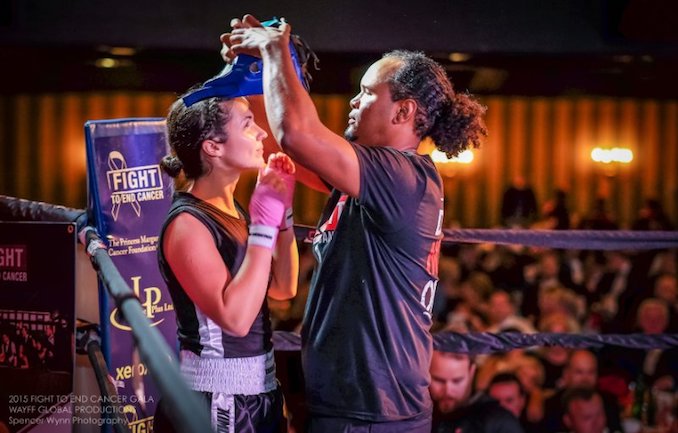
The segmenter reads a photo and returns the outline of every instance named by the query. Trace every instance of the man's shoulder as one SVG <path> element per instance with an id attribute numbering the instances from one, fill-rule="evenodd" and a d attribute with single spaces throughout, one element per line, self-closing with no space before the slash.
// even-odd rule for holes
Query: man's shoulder
<path id="1" fill-rule="evenodd" d="M 495 432 L 518 433 L 524 433 L 518 420 L 507 410 L 500 405 L 498 401 L 484 394 L 477 394 L 470 399 L 469 403 L 441 420 L 439 431 L 456 431 L 456 429 L 464 433 L 491 433 Z"/>
<path id="2" fill-rule="evenodd" d="M 391 158 L 395 158 L 410 161 L 417 164 L 433 164 L 432 160 L 429 155 L 420 153 L 410 150 L 401 150 L 394 147 L 386 146 L 367 146 L 356 143 L 351 143 L 358 154 L 362 153 L 376 157 Z"/>

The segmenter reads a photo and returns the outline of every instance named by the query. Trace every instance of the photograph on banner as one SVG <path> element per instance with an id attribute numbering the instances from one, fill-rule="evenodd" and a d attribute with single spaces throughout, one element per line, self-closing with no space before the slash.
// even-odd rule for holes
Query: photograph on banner
<path id="1" fill-rule="evenodd" d="M 40 424 L 57 411 L 71 409 L 58 409 L 69 401 L 73 388 L 75 311 L 75 264 L 76 244 L 75 223 L 20 222 L 0 222 L 0 384 L 0 426 L 3 422 L 9 431 L 14 432 L 28 425 Z"/>

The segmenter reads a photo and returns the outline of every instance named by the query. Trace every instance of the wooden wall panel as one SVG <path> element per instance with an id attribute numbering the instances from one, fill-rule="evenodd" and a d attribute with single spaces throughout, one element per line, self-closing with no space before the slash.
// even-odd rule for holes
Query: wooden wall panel
<path id="1" fill-rule="evenodd" d="M 640 105 L 637 101 L 626 99 L 620 102 L 620 114 L 618 128 L 620 145 L 632 149 L 634 156 L 634 161 L 627 167 L 620 167 L 622 188 L 627 192 L 624 198 L 619 204 L 621 209 L 618 214 L 620 221 L 632 222 L 637 216 L 638 212 L 638 208 L 642 199 L 642 192 L 640 188 L 642 181 L 643 163 L 643 159 L 640 154 L 643 150 L 642 148 L 639 122 Z M 628 205 L 623 204 L 628 201 Z"/>
<path id="2" fill-rule="evenodd" d="M 586 97 L 539 98 L 487 96 L 481 99 L 488 108 L 486 121 L 490 135 L 481 148 L 474 151 L 476 160 L 469 166 L 456 165 L 446 180 L 446 223 L 469 227 L 489 227 L 498 225 L 502 193 L 514 175 L 523 174 L 533 186 L 540 206 L 553 195 L 554 188 L 564 188 L 568 193 L 568 203 L 573 216 L 582 217 L 589 212 L 595 199 L 601 194 L 608 195 L 608 208 L 623 226 L 631 225 L 645 197 L 658 197 L 675 223 L 678 218 L 678 101 L 663 101 Z M 86 206 L 86 167 L 83 125 L 86 120 L 126 117 L 163 117 L 176 96 L 170 93 L 95 92 L 33 95 L 0 96 L 0 193 L 20 197 L 78 207 Z M 349 109 L 349 95 L 314 95 L 313 99 L 324 122 L 335 132 L 343 133 Z M 635 158 L 631 165 L 612 168 L 593 164 L 589 155 L 593 147 L 614 145 L 632 148 Z M 313 225 L 324 203 L 324 195 L 299 186 L 295 204 L 299 222 Z M 241 195 L 245 201 L 253 181 L 252 175 L 243 176 Z"/>
<path id="3" fill-rule="evenodd" d="M 640 149 L 638 153 L 639 159 L 642 165 L 645 169 L 641 174 L 643 181 L 641 184 L 641 189 L 643 196 L 656 196 L 659 190 L 659 175 L 661 166 L 660 161 L 662 154 L 659 144 L 659 121 L 658 104 L 654 101 L 643 101 L 641 108 L 641 136 Z"/>
<path id="4" fill-rule="evenodd" d="M 10 102 L 6 99 L 0 98 L 0 165 L 2 168 L 0 171 L 0 192 L 8 190 L 10 176 L 6 168 L 8 164 L 5 161 L 11 160 L 11 149 L 9 144 L 12 140 L 10 135 L 9 114 L 8 106 Z"/>
<path id="5" fill-rule="evenodd" d="M 551 134 L 553 142 L 549 145 L 553 147 L 552 160 L 546 161 L 546 165 L 553 174 L 552 184 L 557 188 L 566 189 L 572 182 L 572 171 L 571 169 L 573 157 L 574 130 L 573 126 L 574 120 L 574 103 L 570 100 L 548 101 L 553 107 L 553 130 Z M 546 193 L 546 189 L 547 185 L 542 185 L 540 191 L 539 197 L 544 197 Z"/>
<path id="6" fill-rule="evenodd" d="M 13 173 L 15 182 L 13 191 L 10 189 L 9 195 L 15 195 L 22 198 L 39 199 L 30 189 L 30 182 L 36 178 L 35 173 L 32 173 L 29 166 L 35 144 L 31 136 L 31 131 L 34 130 L 33 124 L 34 118 L 30 115 L 33 98 L 25 95 L 21 95 L 15 99 L 15 105 L 13 122 L 16 128 L 15 143 L 5 143 L 9 146 L 14 146 L 14 160 L 5 165 L 5 169 Z"/>
<path id="7" fill-rule="evenodd" d="M 660 199 L 670 213 L 673 217 L 674 222 L 678 223 L 678 118 L 678 102 L 674 101 L 665 103 L 663 111 L 664 115 L 662 125 L 663 137 L 663 141 L 661 145 L 661 159 L 664 165 L 664 180 L 660 188 Z"/>
<path id="8" fill-rule="evenodd" d="M 54 143 L 61 138 L 60 135 L 62 125 L 56 112 L 56 98 L 52 95 L 48 95 L 40 101 L 37 108 L 39 123 L 37 130 L 37 140 L 36 144 L 39 175 L 38 178 L 39 186 L 38 193 L 40 197 L 55 197 L 55 190 L 59 190 L 55 184 L 59 182 L 60 176 L 58 175 L 63 169 L 57 156 L 57 147 Z"/>
<path id="9" fill-rule="evenodd" d="M 67 94 L 62 97 L 62 121 L 63 119 L 61 142 L 63 149 L 60 155 L 63 171 L 61 174 L 64 187 L 63 202 L 74 205 L 83 202 L 84 196 L 82 189 L 75 186 L 86 183 L 86 156 L 84 151 L 84 136 L 83 127 L 85 116 L 85 108 L 83 102 L 83 98 L 76 94 Z"/>
<path id="10" fill-rule="evenodd" d="M 488 137 L 480 149 L 474 149 L 474 154 L 482 154 L 484 158 L 487 175 L 485 178 L 488 184 L 488 192 L 487 196 L 490 203 L 501 203 L 503 193 L 505 180 L 504 169 L 504 155 L 509 152 L 502 146 L 501 121 L 501 116 L 489 116 L 486 120 L 486 125 L 488 132 Z M 489 98 L 483 101 L 486 104 L 488 113 L 501 112 L 506 105 L 505 99 L 499 98 Z M 500 206 L 489 206 L 489 212 L 488 217 L 492 224 L 498 223 L 501 219 Z"/>
<path id="11" fill-rule="evenodd" d="M 532 107 L 533 118 L 530 123 L 531 127 L 530 135 L 531 149 L 530 153 L 526 156 L 528 164 L 524 176 L 528 180 L 535 190 L 535 194 L 542 196 L 549 193 L 544 186 L 553 184 L 553 170 L 549 169 L 559 162 L 553 158 L 553 146 L 551 145 L 552 127 L 551 117 L 548 115 L 553 108 L 545 99 L 541 98 L 533 101 Z"/>

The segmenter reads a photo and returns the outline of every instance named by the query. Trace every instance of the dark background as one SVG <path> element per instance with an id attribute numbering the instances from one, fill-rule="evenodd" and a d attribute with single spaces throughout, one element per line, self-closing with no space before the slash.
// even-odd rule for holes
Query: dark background
<path id="1" fill-rule="evenodd" d="M 370 1 L 366 0 L 266 1 L 168 0 L 164 1 L 38 0 L 1 0 L 0 13 L 1 93 L 107 90 L 119 89 L 179 92 L 221 69 L 218 35 L 227 29 L 230 18 L 250 12 L 263 19 L 283 15 L 314 49 L 321 60 L 321 70 L 315 73 L 313 93 L 352 93 L 362 69 L 383 52 L 396 48 L 422 49 L 448 67 L 458 88 L 466 88 L 478 94 L 542 95 L 546 96 L 586 94 L 662 98 L 678 98 L 678 5 L 674 0 L 466 0 Z M 113 57 L 119 65 L 114 68 L 96 67 L 97 58 Z M 134 47 L 133 55 L 111 55 L 110 47 Z M 452 62 L 450 53 L 463 53 L 465 60 Z"/>

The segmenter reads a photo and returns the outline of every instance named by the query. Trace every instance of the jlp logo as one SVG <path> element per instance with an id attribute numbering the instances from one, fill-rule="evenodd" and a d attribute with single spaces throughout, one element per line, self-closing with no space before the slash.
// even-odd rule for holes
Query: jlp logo
<path id="1" fill-rule="evenodd" d="M 145 310 L 146 315 L 149 319 L 153 319 L 157 310 L 157 306 L 161 300 L 161 293 L 159 288 L 155 287 L 148 287 L 144 289 L 145 296 L 144 297 L 145 301 L 141 303 Z M 137 276 L 131 278 L 133 282 L 133 289 L 138 298 L 141 300 L 140 291 L 141 290 L 140 285 L 141 276 Z"/>
<path id="2" fill-rule="evenodd" d="M 164 318 L 154 321 L 152 320 L 155 318 L 157 313 L 161 313 L 165 311 L 164 306 L 159 306 L 162 296 L 160 289 L 156 287 L 151 287 L 141 288 L 141 276 L 131 277 L 133 291 L 139 299 L 147 318 L 151 319 L 151 326 L 156 326 L 163 322 Z M 130 331 L 132 328 L 119 322 L 118 309 L 116 308 L 111 312 L 110 321 L 116 328 L 123 330 Z M 140 295 L 143 289 L 143 297 Z"/>

